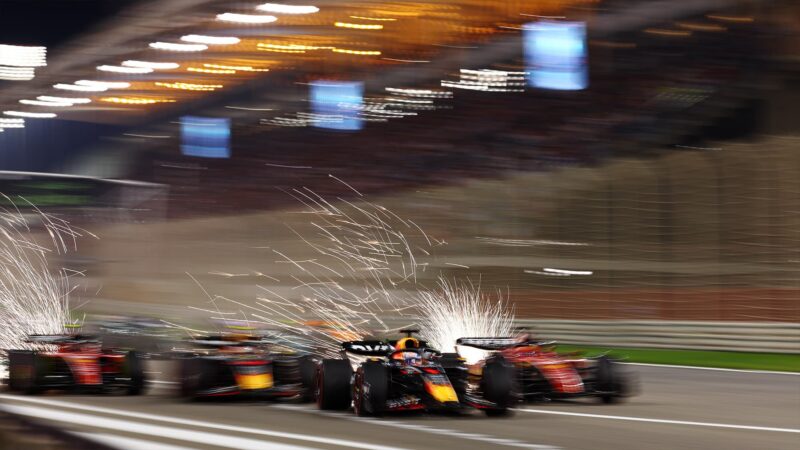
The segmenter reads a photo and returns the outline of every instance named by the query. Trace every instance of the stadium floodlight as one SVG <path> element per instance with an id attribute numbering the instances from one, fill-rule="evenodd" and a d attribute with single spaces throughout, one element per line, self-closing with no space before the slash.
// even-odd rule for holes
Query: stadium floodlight
<path id="1" fill-rule="evenodd" d="M 311 14 L 319 11 L 319 7 L 308 5 L 292 5 L 273 3 L 266 3 L 256 7 L 257 10 L 265 12 L 285 14 Z"/>
<path id="2" fill-rule="evenodd" d="M 86 85 L 79 85 L 73 84 L 60 83 L 53 85 L 54 88 L 64 90 L 86 92 L 103 92 L 109 89 L 106 87 L 94 85 L 90 86 Z"/>
<path id="3" fill-rule="evenodd" d="M 133 60 L 126 60 L 120 65 L 128 67 L 148 68 L 156 70 L 165 70 L 176 69 L 180 67 L 179 63 L 169 62 L 156 62 Z"/>
<path id="4" fill-rule="evenodd" d="M 41 113 L 18 111 L 8 110 L 3 113 L 8 116 L 22 117 L 33 118 L 53 118 L 57 116 L 55 113 Z"/>
<path id="5" fill-rule="evenodd" d="M 125 89 L 130 87 L 132 85 L 128 82 L 105 81 L 87 80 L 79 80 L 73 83 L 76 85 L 82 86 L 97 87 L 102 87 L 108 89 Z"/>
<path id="6" fill-rule="evenodd" d="M 216 19 L 221 21 L 248 24 L 265 24 L 277 21 L 277 17 L 270 15 L 257 15 L 247 14 L 227 13 L 217 14 Z"/>
<path id="7" fill-rule="evenodd" d="M 140 67 L 131 67 L 119 66 L 105 65 L 97 66 L 97 70 L 101 71 L 117 73 L 134 74 L 144 74 L 153 72 L 153 69 Z"/>
<path id="8" fill-rule="evenodd" d="M 209 46 L 202 44 L 183 44 L 179 43 L 157 42 L 149 43 L 149 47 L 154 49 L 168 51 L 191 52 L 197 52 L 207 50 Z"/>
<path id="9" fill-rule="evenodd" d="M 38 96 L 37 99 L 43 101 L 59 103 L 84 104 L 87 104 L 91 102 L 91 98 L 70 97 L 50 96 Z"/>
<path id="10" fill-rule="evenodd" d="M 46 66 L 46 47 L 38 46 L 23 46 L 0 44 L 0 64 L 7 66 L 26 67 L 39 67 Z"/>
<path id="11" fill-rule="evenodd" d="M 191 43 L 211 45 L 233 45 L 237 44 L 242 41 L 236 37 L 231 37 L 211 36 L 203 35 L 191 34 L 189 35 L 185 35 L 181 37 L 182 41 Z"/>
<path id="12" fill-rule="evenodd" d="M 39 100 L 20 99 L 18 103 L 22 104 L 34 106 L 57 107 L 66 107 L 73 106 L 73 103 L 59 102 L 54 102 Z"/>

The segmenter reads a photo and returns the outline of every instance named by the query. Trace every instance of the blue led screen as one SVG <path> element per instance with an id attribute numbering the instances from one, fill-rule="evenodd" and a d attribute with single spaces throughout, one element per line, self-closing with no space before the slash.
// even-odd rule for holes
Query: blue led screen
<path id="1" fill-rule="evenodd" d="M 231 154 L 230 149 L 230 119 L 224 118 L 212 118 L 192 116 L 183 116 L 181 119 L 181 150 L 184 155 L 191 156 L 209 158 L 229 158 Z"/>
<path id="2" fill-rule="evenodd" d="M 526 65 L 529 73 L 529 85 L 538 88 L 558 90 L 580 90 L 588 87 L 588 79 L 586 57 L 586 28 L 584 22 L 566 22 L 540 21 L 527 24 L 524 29 L 524 48 Z"/>
<path id="3" fill-rule="evenodd" d="M 317 81 L 311 84 L 310 97 L 315 118 L 314 123 L 315 127 L 340 130 L 360 130 L 363 125 L 362 120 L 358 117 L 363 101 L 363 82 Z"/>

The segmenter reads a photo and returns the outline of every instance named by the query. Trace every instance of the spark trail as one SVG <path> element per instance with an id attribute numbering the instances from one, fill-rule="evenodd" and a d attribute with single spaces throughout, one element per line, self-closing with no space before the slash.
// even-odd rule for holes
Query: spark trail
<path id="1" fill-rule="evenodd" d="M 429 269 L 430 261 L 436 261 L 435 250 L 444 243 L 429 236 L 413 221 L 399 216 L 381 205 L 367 201 L 362 197 L 355 203 L 339 198 L 335 204 L 307 189 L 292 191 L 291 195 L 305 207 L 303 213 L 311 216 L 307 226 L 314 232 L 305 234 L 291 228 L 297 237 L 315 256 L 306 259 L 293 258 L 284 252 L 272 249 L 282 263 L 291 265 L 295 274 L 290 275 L 291 297 L 267 286 L 258 285 L 261 294 L 253 302 L 244 302 L 221 296 L 209 296 L 209 313 L 216 313 L 213 319 L 224 321 L 239 319 L 280 330 L 281 338 L 327 356 L 336 356 L 342 341 L 395 334 L 401 328 L 415 324 L 422 326 L 424 338 L 441 350 L 452 351 L 456 338 L 466 336 L 509 334 L 513 317 L 502 300 L 494 303 L 474 284 L 451 282 Z M 425 280 L 434 280 L 432 289 L 426 286 Z"/>
<path id="2" fill-rule="evenodd" d="M 72 290 L 69 279 L 74 273 L 64 269 L 52 273 L 48 265 L 48 256 L 55 254 L 64 254 L 76 248 L 78 238 L 89 233 L 71 227 L 68 221 L 46 214 L 28 203 L 32 211 L 25 215 L 18 210 L 10 198 L 2 196 L 12 206 L 8 208 L 0 207 L 0 324 L 0 358 L 4 350 L 30 348 L 25 341 L 28 334 L 57 334 L 65 332 L 69 319 L 69 296 Z M 40 227 L 42 232 L 34 230 L 34 226 Z M 34 238 L 36 234 L 42 235 L 39 239 Z"/>

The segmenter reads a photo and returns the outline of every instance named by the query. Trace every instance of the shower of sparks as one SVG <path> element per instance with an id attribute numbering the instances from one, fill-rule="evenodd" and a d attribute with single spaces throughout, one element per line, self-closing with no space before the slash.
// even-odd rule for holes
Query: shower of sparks
<path id="1" fill-rule="evenodd" d="M 456 352 L 455 342 L 459 337 L 506 337 L 512 335 L 514 315 L 503 296 L 498 294 L 496 299 L 481 291 L 480 287 L 469 282 L 448 281 L 440 276 L 437 289 L 419 291 L 416 302 L 420 319 L 420 332 L 433 346 L 444 352 Z M 470 363 L 477 362 L 486 352 L 469 347 L 457 348 L 459 354 Z"/>
<path id="2" fill-rule="evenodd" d="M 0 359 L 4 359 L 4 350 L 33 348 L 25 339 L 31 334 L 65 334 L 70 318 L 69 309 L 70 277 L 79 273 L 63 269 L 54 273 L 50 271 L 47 261 L 48 255 L 61 254 L 76 249 L 77 239 L 88 233 L 71 227 L 67 221 L 44 213 L 28 203 L 34 212 L 24 215 L 17 209 L 10 198 L 2 196 L 6 204 L 11 204 L 10 208 L 0 207 L 0 325 Z M 41 227 L 41 231 L 32 229 L 33 226 Z"/>
<path id="3" fill-rule="evenodd" d="M 304 214 L 310 215 L 309 226 L 314 231 L 307 235 L 289 227 L 315 256 L 297 260 L 283 252 L 270 248 L 278 258 L 277 262 L 293 266 L 297 274 L 289 275 L 291 298 L 269 286 L 257 285 L 261 293 L 254 301 L 243 301 L 208 294 L 210 307 L 202 309 L 217 321 L 241 320 L 276 331 L 273 336 L 298 348 L 328 357 L 338 356 L 343 341 L 396 335 L 400 329 L 418 324 L 422 326 L 422 337 L 444 351 L 452 351 L 458 337 L 508 335 L 514 314 L 507 311 L 505 302 L 491 303 L 474 284 L 449 282 L 434 273 L 427 275 L 439 283 L 434 290 L 428 289 L 419 278 L 431 265 L 417 258 L 418 253 L 429 259 L 444 242 L 430 237 L 415 222 L 403 218 L 384 207 L 360 198 L 357 204 L 340 198 L 335 204 L 307 189 L 291 191 L 291 195 L 305 206 Z M 345 185 L 360 195 L 351 185 Z"/>

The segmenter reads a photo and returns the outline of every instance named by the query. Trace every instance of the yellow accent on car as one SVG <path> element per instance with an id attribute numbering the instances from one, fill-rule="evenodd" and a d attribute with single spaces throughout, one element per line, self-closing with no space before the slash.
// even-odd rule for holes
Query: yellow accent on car
<path id="1" fill-rule="evenodd" d="M 426 381 L 425 384 L 426 391 L 437 401 L 442 403 L 449 402 L 457 402 L 458 398 L 456 393 L 451 384 L 436 384 Z"/>
<path id="2" fill-rule="evenodd" d="M 244 375 L 236 374 L 235 376 L 237 384 L 241 390 L 251 390 L 266 389 L 273 386 L 273 378 L 271 374 Z"/>

